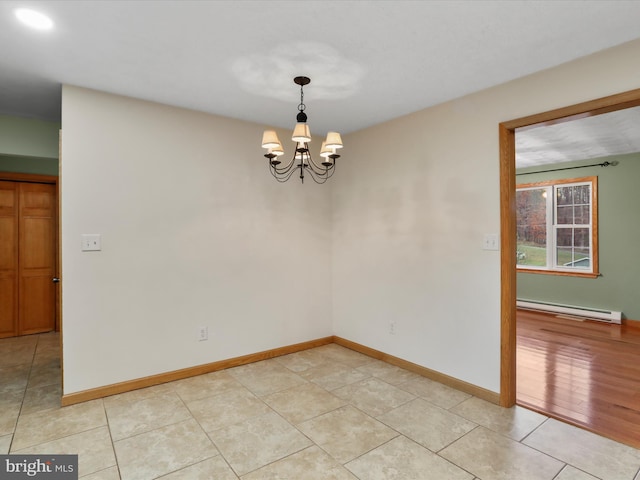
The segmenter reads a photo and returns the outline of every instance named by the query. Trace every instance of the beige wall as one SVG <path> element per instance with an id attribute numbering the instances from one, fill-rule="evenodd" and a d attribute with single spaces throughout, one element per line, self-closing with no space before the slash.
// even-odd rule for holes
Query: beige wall
<path id="1" fill-rule="evenodd" d="M 499 233 L 498 122 L 640 87 L 640 42 L 635 42 L 346 136 L 339 171 L 329 185 L 287 183 L 281 186 L 268 176 L 259 143 L 262 126 L 67 86 L 63 90 L 63 148 L 62 177 L 65 394 L 81 390 L 335 334 L 497 392 L 499 388 L 499 252 L 481 250 L 483 233 Z M 81 233 L 103 233 L 103 252 L 80 252 Z M 194 330 L 201 325 L 209 326 L 210 341 L 196 343 Z M 390 321 L 395 322 L 395 335 L 388 334 Z"/>
<path id="2" fill-rule="evenodd" d="M 335 334 L 496 392 L 499 388 L 500 333 L 499 329 L 500 267 L 499 252 L 481 250 L 483 234 L 500 232 L 498 123 L 505 121 L 633 89 L 640 88 L 640 40 L 355 133 L 346 137 L 342 168 L 333 186 L 333 321 Z M 395 322 L 395 334 L 389 334 L 389 322 Z"/>
<path id="3" fill-rule="evenodd" d="M 262 126 L 69 86 L 63 88 L 62 210 L 64 387 L 66 394 L 136 378 L 266 350 L 331 335 L 330 270 L 331 235 L 329 197 L 326 187 L 292 181 L 282 186 L 269 176 L 260 143 Z M 102 233 L 102 252 L 81 252 L 80 242 L 82 233 Z M 195 341 L 198 326 L 208 326 L 210 340 L 202 342 Z"/>

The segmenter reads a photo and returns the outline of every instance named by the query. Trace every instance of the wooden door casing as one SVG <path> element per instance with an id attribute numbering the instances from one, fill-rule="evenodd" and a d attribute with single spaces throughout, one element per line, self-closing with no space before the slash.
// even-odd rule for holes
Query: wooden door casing
<path id="1" fill-rule="evenodd" d="M 18 275 L 18 184 L 14 182 L 0 181 L 0 338 L 8 337 L 17 335 L 18 329 L 18 285 L 17 281 Z"/>
<path id="2" fill-rule="evenodd" d="M 55 184 L 6 181 L 0 181 L 0 338 L 52 331 L 56 326 L 56 286 L 52 281 L 57 271 L 57 193 Z"/>

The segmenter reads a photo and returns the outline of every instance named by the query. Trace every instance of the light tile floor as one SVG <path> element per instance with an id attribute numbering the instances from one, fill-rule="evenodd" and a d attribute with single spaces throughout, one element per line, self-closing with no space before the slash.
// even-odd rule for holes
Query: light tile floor
<path id="1" fill-rule="evenodd" d="M 60 409 L 59 339 L 55 333 L 0 340 L 0 453 L 78 453 L 80 477 L 87 480 L 203 479 L 226 480 L 324 480 L 328 479 L 405 480 L 640 480 L 640 451 L 521 408 L 504 409 L 472 396 L 334 344 L 231 369 L 67 407 Z"/>

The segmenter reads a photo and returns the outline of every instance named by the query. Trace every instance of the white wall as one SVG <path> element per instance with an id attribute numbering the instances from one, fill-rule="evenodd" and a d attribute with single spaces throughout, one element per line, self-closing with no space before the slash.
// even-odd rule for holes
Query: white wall
<path id="1" fill-rule="evenodd" d="M 64 386 L 65 394 L 331 335 L 330 270 L 331 255 L 330 190 L 313 182 L 278 184 L 269 174 L 260 144 L 262 126 L 69 86 L 63 87 L 62 208 Z M 102 233 L 102 252 L 80 252 L 81 233 Z M 208 325 L 210 340 L 196 342 L 196 328 Z"/>
<path id="2" fill-rule="evenodd" d="M 499 233 L 499 163 L 498 124 L 504 121 L 630 90 L 640 87 L 640 40 L 613 49 L 346 136 L 344 157 L 333 187 L 333 318 L 335 334 L 493 391 L 499 392 L 500 314 L 500 261 L 498 252 L 481 250 L 483 233 Z M 395 322 L 396 335 L 389 335 L 389 324 Z"/>
<path id="3" fill-rule="evenodd" d="M 63 90 L 63 153 L 62 157 L 64 364 L 65 394 L 77 391 L 335 334 L 493 391 L 499 391 L 499 333 L 500 264 L 498 252 L 480 250 L 483 233 L 499 233 L 498 126 L 500 122 L 640 87 L 640 40 L 546 71 L 346 136 L 345 147 L 336 176 L 326 185 L 277 184 L 267 173 L 259 143 L 261 126 L 66 86 Z M 103 252 L 80 253 L 81 233 L 103 233 Z M 195 342 L 196 326 L 209 325 L 211 341 Z M 396 321 L 396 335 L 387 333 L 390 320 Z"/>

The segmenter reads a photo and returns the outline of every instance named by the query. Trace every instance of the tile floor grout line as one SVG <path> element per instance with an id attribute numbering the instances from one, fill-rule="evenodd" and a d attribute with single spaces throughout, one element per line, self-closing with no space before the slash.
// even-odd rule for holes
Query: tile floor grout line
<path id="1" fill-rule="evenodd" d="M 465 433 L 456 439 L 450 442 L 446 445 L 433 453 L 437 454 L 435 455 L 441 456 L 440 453 L 441 452 L 452 445 L 480 427 L 481 427 L 481 425 L 476 423 L 469 420 L 466 421 L 470 421 L 476 425 L 469 431 Z"/>
<path id="2" fill-rule="evenodd" d="M 171 426 L 178 425 L 178 424 L 187 422 L 191 420 L 195 420 L 198 425 L 201 428 L 199 424 L 196 419 L 192 417 L 188 418 L 171 422 L 171 423 L 166 424 L 147 430 L 139 432 L 129 436 L 114 440 L 113 444 L 117 443 L 137 437 L 146 434 Z"/>
<path id="3" fill-rule="evenodd" d="M 561 463 L 565 464 L 558 474 L 567 466 L 569 466 L 573 468 L 584 472 L 598 479 L 601 478 L 592 473 L 587 472 L 568 462 L 553 455 L 543 451 L 536 447 L 524 443 L 524 440 L 527 438 L 551 419 L 549 416 L 547 419 L 535 428 L 527 435 L 517 442 L 539 453 L 555 460 Z M 606 438 L 605 436 L 601 438 Z M 619 445 L 624 445 L 623 443 Z"/>
<path id="4" fill-rule="evenodd" d="M 20 409 L 18 413 L 18 417 L 16 419 L 16 424 L 14 430 L 14 435 L 17 428 L 18 422 L 21 416 L 21 413 L 24 405 L 24 401 L 26 397 L 26 393 L 29 386 L 29 383 L 33 369 L 37 348 L 37 346 L 40 340 L 40 335 L 36 334 L 37 335 L 35 344 L 33 348 L 33 352 L 31 356 L 31 359 L 29 367 L 29 372 L 27 376 L 27 382 L 25 388 L 23 392 L 21 404 Z"/>
<path id="5" fill-rule="evenodd" d="M 564 462 L 565 464 L 564 466 L 552 480 L 557 480 L 562 473 L 564 471 L 569 467 L 579 471 L 580 472 L 590 476 L 597 480 L 602 480 L 602 478 L 591 473 L 589 473 L 579 468 L 569 464 L 569 463 Z"/>
<path id="6" fill-rule="evenodd" d="M 331 412 L 326 412 L 316 416 L 310 419 L 305 420 L 296 424 L 292 423 L 270 405 L 261 398 L 257 397 L 266 406 L 274 413 L 282 419 L 299 433 L 310 441 L 312 445 L 307 446 L 282 458 L 281 458 L 269 463 L 272 464 L 285 458 L 287 458 L 300 452 L 303 451 L 312 446 L 316 446 L 321 447 L 315 443 L 316 442 L 298 428 L 299 424 L 319 417 L 325 414 Z M 279 393 L 290 389 L 297 388 L 297 386 L 294 386 L 287 389 L 283 390 L 273 393 Z M 330 411 L 332 412 L 343 407 L 339 407 Z M 247 475 L 253 472 L 248 472 L 241 476 Z M 266 465 L 258 468 L 252 471 L 258 470 Z"/>
<path id="7" fill-rule="evenodd" d="M 56 442 L 77 435 L 85 433 L 105 427 L 107 425 L 99 425 L 90 428 L 65 435 L 58 437 L 39 443 L 26 446 L 12 453 L 16 453 L 22 451 L 26 449 L 30 449 L 44 445 L 52 442 Z"/>
<path id="8" fill-rule="evenodd" d="M 172 471 L 165 474 L 161 476 L 155 478 L 161 478 L 168 475 L 193 466 L 208 460 L 215 457 L 220 456 L 231 469 L 235 472 L 213 440 L 209 435 L 209 434 L 204 428 L 193 413 L 184 400 L 177 391 L 173 390 L 173 393 L 176 395 L 191 417 L 192 420 L 194 420 L 202 432 L 216 450 L 217 454 L 207 458 L 195 463 L 185 466 L 177 470 Z M 211 398 L 209 397 L 203 397 L 206 398 Z"/>
<path id="9" fill-rule="evenodd" d="M 374 450 L 375 450 L 383 446 L 400 437 L 403 437 L 412 442 L 417 444 L 417 443 L 404 435 L 400 433 L 391 438 L 385 441 L 381 444 L 372 448 L 341 464 L 343 467 L 348 468 L 346 465 L 360 458 Z M 418 444 L 422 449 L 422 446 Z"/>
<path id="10" fill-rule="evenodd" d="M 159 476 L 155 477 L 151 480 L 160 480 L 168 476 L 182 471 L 210 460 L 219 457 L 221 457 L 225 462 L 231 468 L 222 455 L 219 453 L 211 457 L 206 458 L 189 465 L 180 468 L 180 469 L 165 473 Z M 234 475 L 236 475 L 234 470 Z"/>
<path id="11" fill-rule="evenodd" d="M 470 474 L 474 479 L 478 478 L 479 479 L 475 474 L 464 467 L 459 465 L 452 461 L 440 455 L 440 452 L 446 448 L 448 447 L 444 447 L 444 448 L 434 454 L 443 460 L 444 460 L 450 464 Z M 458 440 L 459 440 L 477 428 L 481 426 L 477 425 L 474 429 L 461 436 Z M 456 442 L 455 441 L 450 443 L 449 446 Z"/>
<path id="12" fill-rule="evenodd" d="M 254 469 L 245 473 L 241 476 L 236 473 L 236 475 L 240 478 L 255 472 L 270 465 L 272 465 L 287 458 L 289 458 L 314 446 L 318 446 L 312 442 L 312 445 L 308 445 L 302 448 L 283 457 L 274 460 L 261 466 Z M 222 453 L 220 455 L 224 457 Z M 234 471 L 235 473 L 235 468 Z"/>
<path id="13" fill-rule="evenodd" d="M 218 457 L 219 455 L 225 462 L 230 469 L 237 478 L 240 478 L 240 476 L 236 471 L 228 460 L 224 455 L 215 442 L 213 438 L 212 439 L 210 433 L 205 431 L 206 432 L 204 432 L 206 436 L 212 444 L 218 453 Z M 211 458 L 215 458 L 215 456 L 213 457 L 209 457 Z M 188 467 L 183 467 L 186 468 Z"/>
<path id="14" fill-rule="evenodd" d="M 116 464 L 115 465 L 118 472 L 118 476 L 121 480 L 122 476 L 120 471 L 120 467 L 116 451 L 110 424 L 109 419 L 109 414 L 108 416 L 106 405 L 103 398 L 102 403 L 107 423 L 107 430 L 108 430 L 111 447 Z"/>
<path id="15" fill-rule="evenodd" d="M 450 411 L 454 408 L 458 406 L 472 398 L 480 398 L 473 395 L 471 395 L 467 398 L 465 398 L 465 399 L 458 402 L 450 407 L 445 409 L 445 410 Z M 454 413 L 455 415 L 455 411 L 450 413 Z"/>
<path id="16" fill-rule="evenodd" d="M 117 465 L 112 465 L 95 471 L 82 476 L 83 477 L 79 477 L 79 480 L 82 480 L 88 477 L 99 473 L 104 472 L 114 467 L 118 468 L 117 467 Z M 120 478 L 120 473 L 118 469 L 118 474 Z"/>
<path id="17" fill-rule="evenodd" d="M 209 436 L 206 432 L 205 433 L 212 443 L 216 449 L 219 453 L 219 455 L 223 460 L 228 467 L 234 474 L 238 478 L 240 478 L 232 467 L 228 460 L 227 459 L 217 447 L 213 441 Z"/>
<path id="18" fill-rule="evenodd" d="M 526 445 L 524 442 L 526 439 L 539 429 L 550 420 L 552 418 L 545 415 L 542 416 L 546 417 L 544 421 L 543 421 L 532 430 L 526 435 L 518 441 L 524 445 Z M 523 408 L 525 407 L 520 407 Z"/>
<path id="19" fill-rule="evenodd" d="M 29 365 L 29 372 L 27 376 L 27 381 L 24 389 L 22 393 L 22 399 L 20 403 L 20 408 L 17 415 L 13 429 L 12 436 L 9 447 L 9 452 L 11 452 L 15 438 L 19 422 L 22 416 L 22 412 L 31 375 L 35 358 L 37 348 L 40 338 L 38 334 L 33 350 L 33 354 L 31 356 L 31 361 Z"/>

